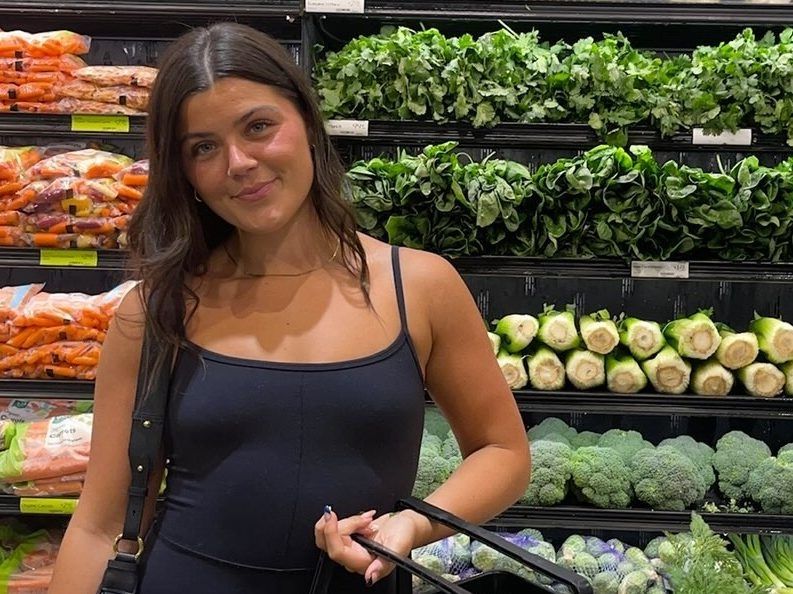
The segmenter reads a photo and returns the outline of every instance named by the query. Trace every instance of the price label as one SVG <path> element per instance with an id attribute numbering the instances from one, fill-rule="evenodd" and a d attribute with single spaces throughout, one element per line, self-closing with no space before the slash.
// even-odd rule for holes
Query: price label
<path id="1" fill-rule="evenodd" d="M 71 130 L 75 132 L 99 132 L 122 133 L 128 133 L 130 129 L 129 117 L 122 115 L 72 115 Z"/>
<path id="2" fill-rule="evenodd" d="M 305 0 L 305 11 L 319 13 L 338 13 L 361 14 L 365 12 L 365 0 Z"/>
<path id="3" fill-rule="evenodd" d="M 326 131 L 332 136 L 365 137 L 369 135 L 369 122 L 360 120 L 330 120 L 326 122 Z"/>
<path id="4" fill-rule="evenodd" d="M 689 263 L 680 261 L 673 262 L 651 261 L 631 261 L 631 277 L 636 278 L 668 278 L 689 279 Z"/>
<path id="5" fill-rule="evenodd" d="M 93 250 L 59 249 L 42 249 L 40 252 L 40 265 L 45 266 L 66 267 L 66 266 L 89 267 L 98 267 L 98 253 Z"/>
<path id="6" fill-rule="evenodd" d="M 724 132 L 717 135 L 705 134 L 704 130 L 700 128 L 694 128 L 692 134 L 692 143 L 700 145 L 729 145 L 750 146 L 752 143 L 752 129 L 741 129 L 734 133 L 728 132 Z"/>
<path id="7" fill-rule="evenodd" d="M 20 499 L 20 512 L 24 514 L 54 514 L 69 515 L 73 514 L 77 506 L 78 499 L 45 498 L 29 497 L 24 497 Z"/>

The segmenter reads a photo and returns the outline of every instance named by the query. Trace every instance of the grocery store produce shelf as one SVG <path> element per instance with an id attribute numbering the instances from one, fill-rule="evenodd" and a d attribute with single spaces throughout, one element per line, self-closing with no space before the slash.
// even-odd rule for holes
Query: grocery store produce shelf
<path id="1" fill-rule="evenodd" d="M 78 15 L 86 19 L 90 18 L 94 15 L 113 15 L 133 14 L 140 17 L 144 15 L 148 18 L 159 16 L 199 15 L 274 15 L 299 14 L 301 3 L 297 0 L 269 0 L 265 1 L 238 0 L 226 2 L 220 1 L 156 2 L 121 0 L 117 1 L 71 0 L 67 2 L 48 2 L 44 0 L 15 0 L 0 2 L 0 15 L 11 14 L 15 16 L 57 11 L 59 15 Z"/>
<path id="2" fill-rule="evenodd" d="M 511 0 L 480 2 L 468 0 L 366 0 L 365 15 L 386 18 L 437 18 L 447 20 L 462 19 L 490 19 L 501 18 L 526 22 L 547 23 L 626 23 L 710 25 L 723 24 L 758 25 L 785 25 L 793 22 L 793 8 L 786 6 L 739 4 L 728 5 L 697 2 L 681 2 L 673 3 L 657 1 L 635 2 L 613 2 L 529 1 Z"/>
<path id="3" fill-rule="evenodd" d="M 62 268 L 58 266 L 49 266 L 41 263 L 41 250 L 30 248 L 0 247 L 0 268 L 6 267 L 11 268 Z M 122 250 L 97 250 L 97 266 L 71 266 L 70 268 L 78 268 L 105 271 L 123 271 L 126 267 L 126 252 Z"/>
<path id="4" fill-rule="evenodd" d="M 617 259 L 607 259 L 525 258 L 501 256 L 458 257 L 450 260 L 461 274 L 496 276 L 541 276 L 579 278 L 630 278 L 632 269 L 630 262 Z M 793 281 L 793 263 L 773 263 L 710 261 L 689 261 L 689 280 L 724 280 L 753 282 L 758 281 L 771 281 L 788 282 Z"/>
<path id="5" fill-rule="evenodd" d="M 476 128 L 466 123 L 451 123 L 441 124 L 433 122 L 369 120 L 367 136 L 345 136 L 332 134 L 336 142 L 342 144 L 371 144 L 393 146 L 413 145 L 422 146 L 454 140 L 462 145 L 476 147 L 541 148 L 560 148 L 583 149 L 603 144 L 604 140 L 588 125 L 565 123 L 524 124 L 516 123 L 502 123 L 490 128 Z M 629 129 L 628 144 L 647 145 L 656 150 L 721 151 L 725 150 L 763 152 L 767 151 L 780 152 L 793 151 L 793 147 L 786 144 L 786 138 L 780 135 L 769 135 L 753 130 L 751 144 L 722 144 L 716 145 L 695 143 L 692 130 L 686 131 L 664 138 L 656 129 L 645 126 L 636 126 Z"/>
<path id="6" fill-rule="evenodd" d="M 692 512 L 671 512 L 640 509 L 618 510 L 605 510 L 588 507 L 564 506 L 546 508 L 517 505 L 513 507 L 489 523 L 490 527 L 511 529 L 532 528 L 563 528 L 569 530 L 581 530 L 602 529 L 657 532 L 686 530 L 689 526 Z M 755 533 L 793 533 L 793 516 L 781 515 L 729 513 L 701 513 L 703 518 L 716 532 Z"/>
<path id="7" fill-rule="evenodd" d="M 118 137 L 134 140 L 143 140 L 145 131 L 145 116 L 129 116 L 129 132 L 89 132 L 72 130 L 72 115 L 29 113 L 1 113 L 0 118 L 0 135 L 8 135 L 38 138 L 45 137 L 60 137 L 86 139 Z"/>
<path id="8" fill-rule="evenodd" d="M 793 398 L 761 398 L 746 396 L 706 397 L 691 395 L 639 394 L 618 394 L 606 391 L 559 391 L 549 392 L 530 390 L 520 390 L 515 392 L 515 397 L 520 409 L 529 412 L 574 412 L 597 414 L 622 414 L 667 416 L 672 415 L 727 417 L 762 419 L 793 419 Z"/>
<path id="9" fill-rule="evenodd" d="M 0 379 L 0 399 L 36 399 L 59 400 L 93 400 L 94 382 L 75 380 L 34 380 L 22 379 L 18 380 L 6 379 Z"/>

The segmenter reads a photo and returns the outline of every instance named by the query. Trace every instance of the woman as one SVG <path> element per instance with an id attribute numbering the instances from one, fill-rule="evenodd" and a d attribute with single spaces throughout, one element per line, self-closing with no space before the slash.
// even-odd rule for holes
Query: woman
<path id="1" fill-rule="evenodd" d="M 176 346 L 161 468 L 153 480 L 145 527 L 151 526 L 156 488 L 167 465 L 168 486 L 163 509 L 148 536 L 140 594 L 240 592 L 306 594 L 322 548 L 337 565 L 330 593 L 394 592 L 392 566 L 368 554 L 348 537 L 354 532 L 365 534 L 402 553 L 447 535 L 446 530 L 409 511 L 392 514 L 396 500 L 410 494 L 415 476 L 422 430 L 425 387 L 448 419 L 466 458 L 457 472 L 426 500 L 473 522 L 484 522 L 514 502 L 526 488 L 530 468 L 528 447 L 519 413 L 495 361 L 478 311 L 460 276 L 439 256 L 390 246 L 356 232 L 354 218 L 342 196 L 343 169 L 327 135 L 308 79 L 274 40 L 247 27 L 226 23 L 188 33 L 167 50 L 151 99 L 148 129 L 151 183 L 130 227 L 130 245 L 142 284 L 123 301 L 106 341 L 96 384 L 93 450 L 83 495 L 66 534 L 50 594 L 94 594 L 124 516 L 129 475 L 127 450 L 144 321 L 148 317 L 160 340 Z"/>

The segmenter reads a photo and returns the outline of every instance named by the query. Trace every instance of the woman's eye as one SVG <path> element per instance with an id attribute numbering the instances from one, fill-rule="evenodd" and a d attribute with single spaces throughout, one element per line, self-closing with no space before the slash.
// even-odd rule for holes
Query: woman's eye
<path id="1" fill-rule="evenodd" d="M 195 156 L 202 156 L 207 154 L 213 150 L 214 146 L 212 143 L 204 142 L 194 146 L 192 151 Z"/>
<path id="2" fill-rule="evenodd" d="M 249 131 L 256 134 L 264 132 L 268 128 L 269 124 L 263 121 L 258 121 L 252 123 L 249 127 Z"/>

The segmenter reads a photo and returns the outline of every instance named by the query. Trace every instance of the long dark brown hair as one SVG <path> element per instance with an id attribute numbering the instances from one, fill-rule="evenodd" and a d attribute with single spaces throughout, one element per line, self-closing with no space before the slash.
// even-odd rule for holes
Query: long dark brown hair
<path id="1" fill-rule="evenodd" d="M 363 247 L 357 235 L 354 214 L 342 195 L 345 169 L 325 130 L 319 106 L 309 79 L 280 44 L 265 34 L 243 25 L 225 22 L 193 30 L 175 41 L 162 56 L 160 70 L 150 97 L 147 140 L 150 163 L 150 181 L 141 204 L 136 210 L 129 227 L 132 270 L 142 284 L 147 320 L 154 338 L 175 347 L 184 343 L 186 323 L 198 304 L 198 296 L 188 287 L 188 280 L 205 274 L 211 252 L 227 240 L 236 229 L 194 198 L 194 190 L 183 172 L 179 132 L 180 112 L 184 101 L 193 94 L 209 89 L 219 78 L 236 77 L 271 86 L 293 102 L 302 115 L 313 150 L 314 176 L 310 197 L 324 231 L 339 238 L 341 260 L 349 271 L 357 277 L 368 303 L 369 272 Z"/>

